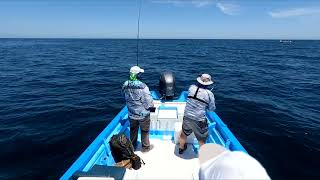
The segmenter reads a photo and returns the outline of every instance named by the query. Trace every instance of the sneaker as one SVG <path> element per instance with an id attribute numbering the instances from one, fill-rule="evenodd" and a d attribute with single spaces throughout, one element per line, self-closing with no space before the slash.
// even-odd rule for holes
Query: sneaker
<path id="1" fill-rule="evenodd" d="M 141 151 L 142 153 L 146 153 L 153 149 L 153 147 L 155 146 L 151 145 L 148 147 L 142 147 Z"/>
<path id="2" fill-rule="evenodd" d="M 187 144 L 184 144 L 184 148 L 183 149 L 179 148 L 179 154 L 183 154 L 183 153 L 187 148 Z"/>

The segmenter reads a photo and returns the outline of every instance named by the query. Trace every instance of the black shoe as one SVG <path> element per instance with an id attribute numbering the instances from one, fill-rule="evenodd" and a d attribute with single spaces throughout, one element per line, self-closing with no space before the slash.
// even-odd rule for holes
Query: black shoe
<path id="1" fill-rule="evenodd" d="M 153 147 L 155 146 L 151 145 L 148 147 L 142 147 L 141 151 L 142 153 L 146 153 L 153 149 Z"/>
<path id="2" fill-rule="evenodd" d="M 179 148 L 179 154 L 183 154 L 183 153 L 187 148 L 187 144 L 184 144 L 184 148 L 183 149 Z"/>

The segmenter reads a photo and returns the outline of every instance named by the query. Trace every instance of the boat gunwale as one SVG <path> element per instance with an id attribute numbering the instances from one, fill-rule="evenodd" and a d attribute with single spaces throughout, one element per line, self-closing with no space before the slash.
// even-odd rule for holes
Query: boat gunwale
<path id="1" fill-rule="evenodd" d="M 122 108 L 122 109 L 115 117 L 107 126 L 95 139 L 86 149 L 68 169 L 63 175 L 60 179 L 62 179 L 61 180 L 70 178 L 73 174 L 75 172 L 79 170 L 82 170 L 95 154 L 97 149 L 104 143 L 104 139 L 107 137 L 111 136 L 114 129 L 126 115 L 128 112 L 127 106 L 126 106 Z"/>

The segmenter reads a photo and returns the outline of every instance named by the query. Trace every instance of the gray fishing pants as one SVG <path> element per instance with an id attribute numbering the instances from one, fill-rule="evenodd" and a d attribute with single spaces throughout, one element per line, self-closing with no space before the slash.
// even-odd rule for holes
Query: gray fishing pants
<path id="1" fill-rule="evenodd" d="M 140 126 L 141 134 L 141 138 L 142 148 L 144 149 L 148 149 L 150 146 L 149 136 L 150 126 L 150 115 L 141 120 L 138 120 L 130 119 L 130 140 L 131 140 L 134 147 L 136 148 L 137 144 L 138 132 Z"/>

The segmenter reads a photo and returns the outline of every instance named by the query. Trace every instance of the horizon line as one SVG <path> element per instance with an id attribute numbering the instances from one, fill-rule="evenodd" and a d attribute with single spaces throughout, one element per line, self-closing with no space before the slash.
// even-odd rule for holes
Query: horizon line
<path id="1" fill-rule="evenodd" d="M 317 41 L 320 40 L 320 38 L 318 39 L 299 38 L 140 38 L 139 40 L 313 40 Z M 100 37 L 102 38 L 88 37 L 0 37 L 0 39 L 72 39 L 95 40 L 137 40 L 136 38 L 106 38 Z"/>

